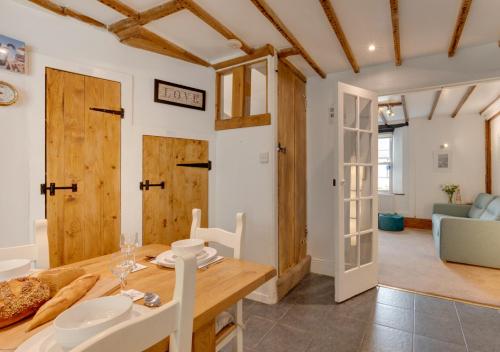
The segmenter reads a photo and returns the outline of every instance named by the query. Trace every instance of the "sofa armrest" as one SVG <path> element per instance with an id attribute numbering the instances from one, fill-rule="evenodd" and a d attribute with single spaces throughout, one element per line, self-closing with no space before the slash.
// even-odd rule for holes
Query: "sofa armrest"
<path id="1" fill-rule="evenodd" d="M 489 221 L 467 218 L 443 218 L 441 221 L 440 238 L 440 259 L 456 262 L 491 267 L 500 268 L 500 221 Z"/>
<path id="2" fill-rule="evenodd" d="M 468 214 L 471 207 L 471 205 L 452 204 L 442 203 L 437 203 L 433 205 L 433 214 L 441 214 L 450 216 L 461 217 L 468 217 Z"/>

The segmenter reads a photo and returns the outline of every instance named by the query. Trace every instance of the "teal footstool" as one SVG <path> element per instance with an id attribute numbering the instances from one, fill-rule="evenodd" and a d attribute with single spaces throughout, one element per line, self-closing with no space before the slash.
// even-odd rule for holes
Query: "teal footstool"
<path id="1" fill-rule="evenodd" d="M 391 214 L 383 213 L 379 213 L 378 218 L 378 227 L 380 230 L 389 231 L 403 231 L 404 229 L 404 217 L 401 215 L 395 213 Z"/>

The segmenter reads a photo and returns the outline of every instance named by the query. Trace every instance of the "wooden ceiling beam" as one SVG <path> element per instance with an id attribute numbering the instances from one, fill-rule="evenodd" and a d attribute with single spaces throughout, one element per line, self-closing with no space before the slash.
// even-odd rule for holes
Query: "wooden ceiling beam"
<path id="1" fill-rule="evenodd" d="M 286 58 L 289 56 L 300 55 L 300 53 L 296 48 L 292 47 L 293 48 L 288 48 L 280 50 L 278 53 L 278 57 L 281 58 Z"/>
<path id="2" fill-rule="evenodd" d="M 358 73 L 360 69 L 358 64 L 351 49 L 350 45 L 347 39 L 335 12 L 330 0 L 319 0 L 320 3 L 328 20 L 329 20 L 331 26 L 336 35 L 345 54 L 354 72 Z"/>
<path id="3" fill-rule="evenodd" d="M 393 43 L 394 47 L 395 63 L 396 66 L 400 66 L 402 62 L 401 56 L 400 45 L 399 19 L 398 0 L 390 0 L 391 17 L 392 23 Z"/>
<path id="4" fill-rule="evenodd" d="M 496 103 L 496 101 L 500 99 L 500 95 L 497 96 L 497 97 L 483 108 L 479 111 L 479 115 L 481 115 L 487 110 L 494 104 Z"/>
<path id="5" fill-rule="evenodd" d="M 462 0 L 462 1 L 456 22 L 453 34 L 449 45 L 448 52 L 448 56 L 452 58 L 455 54 L 466 22 L 472 3 L 472 0 Z"/>
<path id="6" fill-rule="evenodd" d="M 431 110 L 430 114 L 429 115 L 428 120 L 431 120 L 435 111 L 436 108 L 442 92 L 442 89 L 438 89 L 440 90 L 436 91 L 433 104 Z"/>
<path id="7" fill-rule="evenodd" d="M 454 111 L 451 116 L 453 118 L 455 118 L 465 103 L 476 87 L 476 85 L 475 85 L 467 87 L 467 90 L 462 98 Z"/>
<path id="8" fill-rule="evenodd" d="M 216 19 L 201 7 L 192 0 L 178 0 L 183 7 L 191 12 L 227 39 L 234 39 L 238 40 L 241 44 L 241 50 L 248 54 L 252 54 L 253 50 L 250 46 Z"/>
<path id="9" fill-rule="evenodd" d="M 137 11 L 125 4 L 118 0 L 97 0 L 101 3 L 113 9 L 118 12 L 127 17 L 131 17 L 137 15 L 138 13 Z"/>
<path id="10" fill-rule="evenodd" d="M 406 123 L 409 123 L 409 116 L 407 108 L 406 99 L 405 95 L 401 95 L 401 98 L 405 120 Z"/>
<path id="11" fill-rule="evenodd" d="M 402 102 L 385 102 L 383 103 L 378 103 L 378 107 L 387 107 L 398 106 L 402 105 Z"/>
<path id="12" fill-rule="evenodd" d="M 268 56 L 274 56 L 274 48 L 269 44 L 268 44 L 260 48 L 254 50 L 251 54 L 238 57 L 220 62 L 212 65 L 215 70 L 219 70 L 233 66 L 239 65 L 244 63 Z"/>
<path id="13" fill-rule="evenodd" d="M 61 6 L 56 4 L 49 0 L 28 0 L 31 2 L 50 11 L 62 16 L 68 16 L 88 24 L 101 28 L 106 28 L 107 26 L 99 21 L 96 20 L 88 16 L 82 14 L 67 7 Z"/>
<path id="14" fill-rule="evenodd" d="M 255 6 L 274 26 L 292 46 L 296 48 L 300 53 L 300 54 L 308 63 L 318 74 L 321 78 L 327 78 L 325 73 L 312 58 L 296 38 L 284 24 L 277 15 L 264 0 L 250 0 Z"/>
<path id="15" fill-rule="evenodd" d="M 494 119 L 500 116 L 500 111 L 497 111 L 496 113 L 491 116 L 491 117 L 486 120 L 491 122 L 493 119 Z"/>

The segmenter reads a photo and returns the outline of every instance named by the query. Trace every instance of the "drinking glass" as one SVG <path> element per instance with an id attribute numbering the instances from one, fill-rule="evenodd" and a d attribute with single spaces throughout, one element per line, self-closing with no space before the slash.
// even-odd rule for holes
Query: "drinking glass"
<path id="1" fill-rule="evenodd" d="M 120 239 L 120 247 L 122 252 L 128 254 L 130 257 L 131 262 L 132 260 L 133 269 L 137 268 L 136 267 L 136 250 L 139 246 L 139 241 L 138 234 L 137 232 L 134 234 L 127 234 L 125 233 L 121 234 Z"/>
<path id="2" fill-rule="evenodd" d="M 130 255 L 122 251 L 111 254 L 110 269 L 114 276 L 116 276 L 120 281 L 121 292 L 125 291 L 126 281 L 128 274 L 132 271 L 133 267 L 132 261 Z"/>

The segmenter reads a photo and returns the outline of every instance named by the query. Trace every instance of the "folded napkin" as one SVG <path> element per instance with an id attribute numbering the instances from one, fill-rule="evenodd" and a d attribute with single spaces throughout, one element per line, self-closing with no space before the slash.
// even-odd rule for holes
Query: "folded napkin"
<path id="1" fill-rule="evenodd" d="M 146 265 L 141 265 L 143 264 L 136 263 L 135 266 L 131 272 L 132 273 L 148 268 L 147 267 Z"/>
<path id="2" fill-rule="evenodd" d="M 120 293 L 120 295 L 124 295 L 130 297 L 134 302 L 141 299 L 145 296 L 145 293 L 134 289 L 128 289 L 130 290 L 125 290 Z"/>
<path id="3" fill-rule="evenodd" d="M 198 269 L 200 269 L 223 260 L 225 258 L 222 256 L 217 256 L 205 263 L 198 265 Z M 151 263 L 161 265 L 156 259 L 154 259 L 149 262 Z"/>

